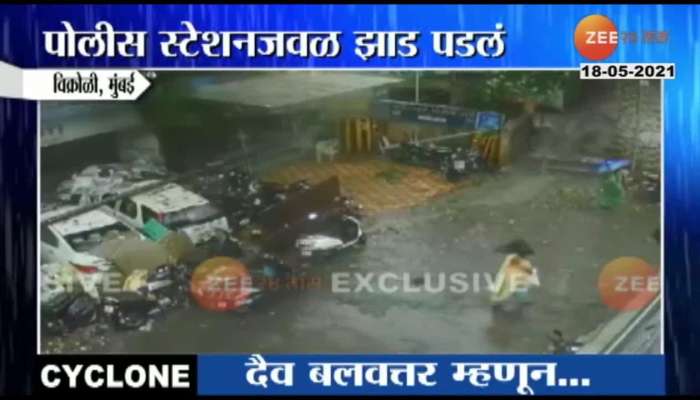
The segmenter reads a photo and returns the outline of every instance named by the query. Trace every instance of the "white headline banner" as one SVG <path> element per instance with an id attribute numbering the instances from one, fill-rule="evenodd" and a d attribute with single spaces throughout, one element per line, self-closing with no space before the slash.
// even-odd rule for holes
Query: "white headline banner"
<path id="1" fill-rule="evenodd" d="M 4 76 L 0 83 L 0 97 L 33 100 L 63 100 L 76 101 L 83 100 L 132 101 L 137 99 L 151 86 L 149 81 L 139 70 L 119 69 L 22 69 L 9 64 L 0 62 L 0 76 Z"/>

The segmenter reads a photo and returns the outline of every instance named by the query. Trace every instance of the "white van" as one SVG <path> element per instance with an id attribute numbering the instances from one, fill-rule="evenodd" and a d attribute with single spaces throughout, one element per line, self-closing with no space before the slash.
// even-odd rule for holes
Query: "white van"
<path id="1" fill-rule="evenodd" d="M 205 198 L 179 185 L 172 183 L 167 183 L 160 187 L 117 200 L 112 206 L 119 217 L 141 230 L 150 219 L 154 219 L 168 228 L 185 233 L 195 244 L 200 244 L 212 239 L 220 229 L 230 234 L 228 222 L 224 215 Z M 157 181 L 139 182 L 139 185 L 150 185 Z"/>

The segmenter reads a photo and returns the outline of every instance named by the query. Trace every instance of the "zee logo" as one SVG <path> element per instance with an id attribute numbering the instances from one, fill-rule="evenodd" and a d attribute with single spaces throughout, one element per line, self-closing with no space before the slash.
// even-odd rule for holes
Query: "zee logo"
<path id="1" fill-rule="evenodd" d="M 615 25 L 608 17 L 596 14 L 585 17 L 577 25 L 574 36 L 574 44 L 579 53 L 584 57 L 590 60 L 598 61 L 607 58 L 613 54 L 619 43 L 619 34 Z"/>
<path id="2" fill-rule="evenodd" d="M 586 44 L 594 45 L 603 44 L 618 44 L 618 35 L 616 31 L 609 32 L 607 31 L 586 31 Z"/>

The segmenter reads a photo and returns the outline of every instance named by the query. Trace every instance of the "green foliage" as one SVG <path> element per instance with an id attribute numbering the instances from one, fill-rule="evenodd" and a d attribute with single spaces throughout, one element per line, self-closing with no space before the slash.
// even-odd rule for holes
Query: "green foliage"
<path id="1" fill-rule="evenodd" d="M 568 71 L 561 72 L 541 71 L 496 71 L 482 74 L 481 83 L 473 85 L 469 101 L 469 106 L 481 108 L 501 110 L 509 114 L 522 112 L 522 103 L 548 104 L 560 89 L 564 92 L 564 102 L 570 101 L 578 93 L 578 78 L 575 73 Z"/>
<path id="2" fill-rule="evenodd" d="M 569 71 L 560 73 L 550 72 L 512 71 L 499 71 L 491 74 L 484 83 L 483 89 L 485 95 L 495 98 L 508 98 L 526 100 L 543 101 L 555 91 L 563 88 L 572 75 Z"/>

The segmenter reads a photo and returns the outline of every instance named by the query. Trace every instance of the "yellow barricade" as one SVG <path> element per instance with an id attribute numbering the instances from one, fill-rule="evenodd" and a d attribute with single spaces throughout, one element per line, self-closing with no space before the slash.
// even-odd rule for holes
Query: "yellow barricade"
<path id="1" fill-rule="evenodd" d="M 345 121 L 344 142 L 344 149 L 346 153 L 368 153 L 372 151 L 374 144 L 374 132 L 373 121 L 369 118 L 349 118 Z"/>
<path id="2" fill-rule="evenodd" d="M 499 166 L 501 161 L 500 136 L 493 134 L 476 134 L 472 140 L 472 148 L 473 148 L 479 151 L 485 161 L 492 166 Z"/>

